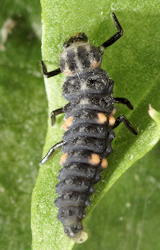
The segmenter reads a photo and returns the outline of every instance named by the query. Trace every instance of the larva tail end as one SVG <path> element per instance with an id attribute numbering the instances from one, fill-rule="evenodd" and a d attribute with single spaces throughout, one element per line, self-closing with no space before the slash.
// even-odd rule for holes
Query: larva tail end
<path id="1" fill-rule="evenodd" d="M 83 231 L 79 231 L 75 236 L 71 238 L 75 243 L 81 243 L 85 242 L 88 238 L 88 234 L 87 233 Z"/>

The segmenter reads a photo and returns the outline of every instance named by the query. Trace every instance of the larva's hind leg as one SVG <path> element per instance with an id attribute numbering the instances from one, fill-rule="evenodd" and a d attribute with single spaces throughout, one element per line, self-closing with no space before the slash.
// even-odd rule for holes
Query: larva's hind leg
<path id="1" fill-rule="evenodd" d="M 44 157 L 39 164 L 40 165 L 42 165 L 48 161 L 51 157 L 56 149 L 63 146 L 63 145 L 66 143 L 62 141 L 58 143 L 51 147 L 48 152 Z"/>

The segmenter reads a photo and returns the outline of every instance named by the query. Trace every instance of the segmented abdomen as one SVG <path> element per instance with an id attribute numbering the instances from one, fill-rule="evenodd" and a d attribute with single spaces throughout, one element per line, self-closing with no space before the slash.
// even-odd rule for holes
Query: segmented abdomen
<path id="1" fill-rule="evenodd" d="M 109 124 L 110 117 L 112 117 L 112 113 L 114 106 L 114 101 L 112 97 L 113 87 L 113 81 L 110 79 L 105 71 L 101 69 L 96 69 L 94 70 L 75 75 L 71 77 L 67 77 L 63 86 L 63 97 L 70 102 L 63 108 L 66 120 L 63 127 L 66 131 L 64 135 L 63 140 L 65 143 L 62 149 L 63 154 L 60 163 L 62 168 L 59 172 L 58 180 L 60 180 L 56 187 L 56 192 L 58 193 L 58 197 L 55 202 L 56 206 L 59 208 L 58 217 L 59 221 L 63 224 L 64 230 L 67 235 L 74 240 L 79 238 L 83 229 L 81 221 L 85 216 L 85 209 L 90 203 L 89 196 L 94 193 L 94 184 L 98 182 L 101 178 L 100 173 L 103 169 L 107 167 L 107 161 L 106 159 L 112 151 L 111 142 L 115 136 L 114 132 Z"/>

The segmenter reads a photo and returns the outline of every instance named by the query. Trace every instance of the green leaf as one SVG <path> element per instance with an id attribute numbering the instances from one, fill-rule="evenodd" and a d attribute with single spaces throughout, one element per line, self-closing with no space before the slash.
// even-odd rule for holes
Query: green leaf
<path id="1" fill-rule="evenodd" d="M 19 0 L 14 1 L 8 0 L 1 3 L 0 16 L 0 27 L 1 31 L 0 36 L 0 249 L 5 250 L 10 249 L 14 250 L 23 249 L 27 250 L 31 249 L 31 233 L 30 220 L 31 196 L 38 172 L 38 160 L 40 159 L 46 131 L 46 117 L 47 103 L 40 66 L 39 62 L 41 58 L 41 21 L 40 16 L 41 8 L 38 0 L 32 1 L 27 0 L 23 1 Z M 11 24 L 6 25 L 9 19 L 12 19 Z M 16 22 L 16 26 L 12 27 L 12 22 Z M 10 27 L 12 33 L 8 33 Z"/>
<path id="2" fill-rule="evenodd" d="M 159 131 L 158 127 L 148 114 L 148 107 L 150 102 L 157 110 L 160 110 L 160 98 L 159 79 L 158 75 L 160 64 L 158 56 L 160 48 L 158 42 L 160 35 L 157 28 L 160 18 L 157 12 L 159 8 L 158 2 L 151 3 L 147 0 L 142 4 L 130 1 L 115 3 L 108 1 L 63 1 L 42 1 L 43 39 L 42 49 L 43 59 L 47 66 L 48 71 L 58 68 L 58 60 L 59 56 L 62 51 L 61 47 L 66 39 L 76 31 L 82 31 L 86 33 L 90 42 L 96 46 L 100 45 L 107 39 L 117 32 L 110 16 L 111 11 L 115 12 L 124 30 L 124 36 L 113 45 L 107 49 L 103 57 L 102 68 L 106 70 L 111 78 L 115 80 L 114 97 L 127 97 L 135 107 L 133 112 L 124 107 L 117 105 L 118 110 L 116 116 L 124 114 L 137 130 L 139 136 L 134 136 L 121 124 L 115 131 L 117 136 L 112 144 L 115 152 L 108 158 L 109 166 L 102 174 L 102 181 L 96 185 L 96 192 L 91 198 L 91 205 L 87 209 L 87 215 L 84 221 L 84 227 L 89 216 L 102 197 L 115 182 L 132 164 L 145 155 L 148 151 L 152 149 L 159 139 Z M 59 160 L 61 153 L 57 150 L 53 158 L 48 163 L 41 167 L 35 189 L 33 193 L 32 212 L 33 249 L 72 249 L 74 243 L 65 236 L 63 230 L 62 225 L 56 220 L 57 210 L 53 205 L 56 197 L 55 186 L 58 182 L 56 177 L 60 168 Z M 66 102 L 61 98 L 62 86 L 65 77 L 62 74 L 45 80 L 49 109 L 49 113 L 53 110 L 62 107 Z M 63 122 L 63 115 L 59 115 L 55 127 L 50 127 L 50 117 L 48 123 L 48 129 L 44 151 L 44 155 L 50 147 L 62 139 L 63 132 L 60 128 Z"/>

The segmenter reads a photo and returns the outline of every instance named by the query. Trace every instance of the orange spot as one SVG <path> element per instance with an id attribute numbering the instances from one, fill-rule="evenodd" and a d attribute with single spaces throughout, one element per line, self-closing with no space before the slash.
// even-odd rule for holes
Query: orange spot
<path id="1" fill-rule="evenodd" d="M 71 70 L 68 69 L 70 68 L 65 68 L 63 71 L 64 74 L 68 76 L 69 76 L 73 74 Z"/>
<path id="2" fill-rule="evenodd" d="M 66 126 L 65 124 L 60 127 L 66 131 L 67 129 L 67 124 Z"/>
<path id="3" fill-rule="evenodd" d="M 68 155 L 68 153 L 63 154 L 60 158 L 60 165 L 62 166 L 65 162 Z"/>
<path id="4" fill-rule="evenodd" d="M 63 124 L 61 128 L 65 130 L 67 130 L 69 126 L 70 128 L 71 124 L 72 126 L 73 116 L 71 116 L 65 121 L 64 126 Z"/>
<path id="5" fill-rule="evenodd" d="M 108 163 L 106 159 L 104 157 L 101 162 L 101 168 L 104 169 L 108 167 Z"/>
<path id="6" fill-rule="evenodd" d="M 93 61 L 91 64 L 91 68 L 94 68 L 92 69 L 97 68 L 100 66 L 101 62 L 101 61 L 96 62 L 98 61 Z"/>
<path id="7" fill-rule="evenodd" d="M 98 123 L 101 123 L 102 124 L 106 122 L 107 120 L 107 119 L 106 115 L 102 113 L 99 113 L 97 114 L 98 118 Z"/>
<path id="8" fill-rule="evenodd" d="M 109 125 L 112 126 L 115 124 L 116 119 L 112 116 L 110 116 L 109 119 Z"/>
<path id="9" fill-rule="evenodd" d="M 91 156 L 91 157 L 89 161 L 89 163 L 90 163 L 94 165 L 96 165 L 100 163 L 100 159 L 99 155 L 93 153 Z"/>

